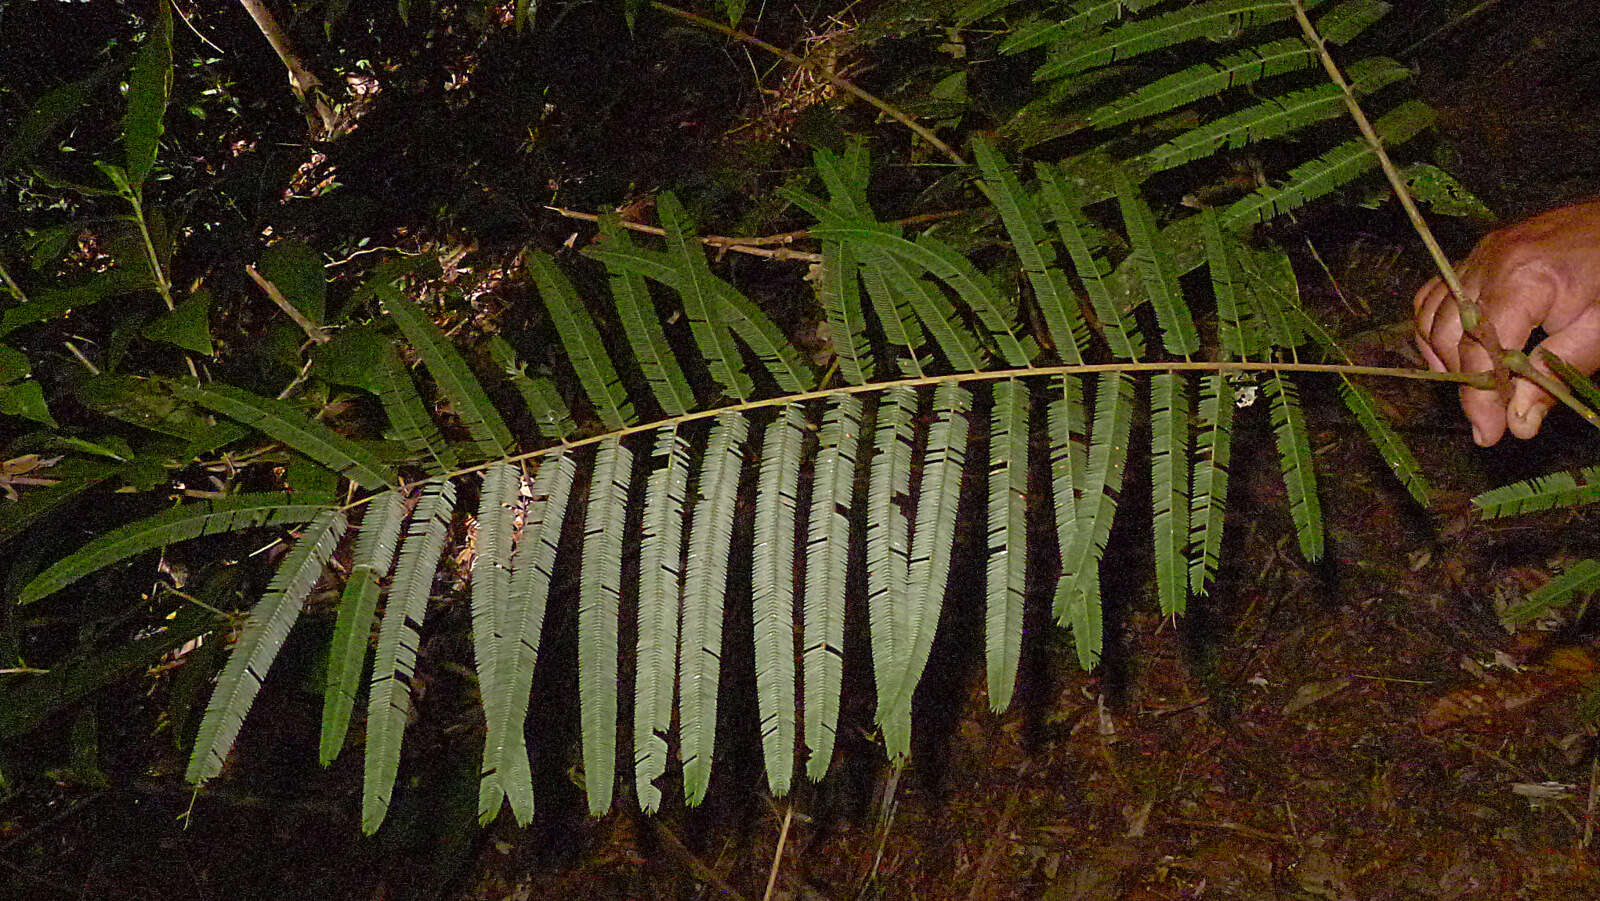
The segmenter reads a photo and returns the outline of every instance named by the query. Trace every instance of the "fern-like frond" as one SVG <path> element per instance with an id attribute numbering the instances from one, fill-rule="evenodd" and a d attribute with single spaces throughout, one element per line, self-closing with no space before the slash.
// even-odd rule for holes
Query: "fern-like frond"
<path id="1" fill-rule="evenodd" d="M 850 384 L 865 384 L 872 378 L 875 368 L 860 295 L 861 289 L 858 273 L 858 259 L 853 249 L 841 241 L 823 241 L 822 246 L 823 261 L 813 277 L 817 296 L 828 322 L 834 353 L 845 381 Z"/>
<path id="2" fill-rule="evenodd" d="M 1145 201 L 1137 185 L 1122 171 L 1116 177 L 1118 199 L 1132 247 L 1131 260 L 1139 275 L 1146 296 L 1150 300 L 1162 332 L 1165 349 L 1171 354 L 1186 357 L 1199 349 L 1199 336 L 1178 282 L 1178 273 L 1171 263 L 1172 254 L 1156 222 L 1153 212 Z"/>
<path id="3" fill-rule="evenodd" d="M 453 411 L 465 427 L 481 455 L 488 459 L 508 456 L 515 444 L 509 430 L 465 361 L 439 329 L 401 289 L 396 282 L 387 279 L 381 274 L 374 276 L 373 291 L 429 371 L 440 391 L 450 403 Z"/>
<path id="4" fill-rule="evenodd" d="M 476 522 L 471 584 L 471 631 L 478 687 L 486 715 L 496 709 L 506 668 L 504 657 L 508 650 L 502 638 L 506 625 L 517 613 L 512 606 L 512 559 L 517 518 L 521 505 L 522 474 L 518 466 L 498 460 L 483 472 Z M 498 811 L 500 799 L 496 796 L 493 807 Z M 497 727 L 497 723 L 489 725 L 491 733 Z M 498 745 L 497 741 L 491 738 L 488 745 Z M 502 792 L 498 787 L 493 790 L 497 795 Z"/>
<path id="5" fill-rule="evenodd" d="M 1047 414 L 1053 503 L 1059 555 L 1063 568 L 1058 584 L 1054 614 L 1058 620 L 1066 615 L 1065 603 L 1070 597 L 1070 573 L 1065 567 L 1078 557 L 1077 544 L 1083 523 L 1079 521 L 1080 495 L 1087 489 L 1087 422 L 1081 377 L 1062 374 L 1053 383 Z M 1083 509 L 1088 510 L 1091 500 L 1083 500 Z"/>
<path id="6" fill-rule="evenodd" d="M 798 486 L 806 423 L 799 404 L 789 404 L 782 407 L 776 419 L 765 427 L 757 488 L 753 556 L 752 596 L 756 683 L 761 736 L 769 788 L 776 797 L 787 793 L 792 777 L 796 727 L 796 685 L 794 639 L 794 583 L 796 568 L 796 523 Z"/>
<path id="7" fill-rule="evenodd" d="M 393 567 L 401 528 L 404 524 L 405 500 L 400 491 L 390 491 L 381 495 L 370 503 L 360 525 L 352 559 L 350 575 L 342 594 L 328 658 L 319 758 L 321 765 L 329 765 L 342 750 L 369 649 L 377 602 L 381 592 L 381 584 Z"/>
<path id="8" fill-rule="evenodd" d="M 645 281 L 635 272 L 612 270 L 609 283 L 614 302 L 636 361 L 662 410 L 669 416 L 680 416 L 695 407 L 695 399 L 685 376 L 668 343 Z M 614 213 L 600 216 L 599 229 L 604 241 L 614 246 L 631 249 L 631 240 Z"/>
<path id="9" fill-rule="evenodd" d="M 892 259 L 888 262 L 879 262 L 869 254 L 860 269 L 860 275 L 877 317 L 885 342 L 893 349 L 903 350 L 906 356 L 897 360 L 899 367 L 913 377 L 923 377 L 923 332 L 911 307 L 910 298 L 902 291 L 894 289 L 885 272 L 894 265 Z"/>
<path id="10" fill-rule="evenodd" d="M 299 502 L 280 492 L 238 495 L 182 505 L 109 531 L 52 565 L 27 584 L 18 595 L 18 603 L 32 603 L 117 562 L 154 549 L 204 536 L 261 527 L 275 527 L 303 523 L 314 519 L 328 510 L 330 504 Z"/>
<path id="11" fill-rule="evenodd" d="M 1266 380 L 1266 390 L 1271 402 L 1271 415 L 1291 514 L 1296 530 L 1302 555 L 1309 563 L 1320 560 L 1324 547 L 1324 533 L 1321 509 L 1309 438 L 1295 383 L 1277 373 Z"/>
<path id="12" fill-rule="evenodd" d="M 1035 200 L 1025 192 L 1018 178 L 988 140 L 977 134 L 971 142 L 974 156 L 984 176 L 980 184 L 1000 215 L 1020 264 L 1028 280 L 1055 347 L 1058 358 L 1068 365 L 1082 363 L 1082 349 L 1087 346 L 1087 327 L 1080 312 L 1077 301 L 1063 271 L 1055 265 L 1054 239 L 1046 230 Z"/>
<path id="13" fill-rule="evenodd" d="M 1069 7 L 1066 17 L 1056 20 L 1046 18 L 1017 29 L 999 48 L 1002 54 L 1014 54 L 1038 47 L 1057 43 L 1162 2 L 1164 0 L 1080 0 Z"/>
<path id="14" fill-rule="evenodd" d="M 577 427 L 565 402 L 561 397 L 552 379 L 544 374 L 528 374 L 510 344 L 498 334 L 489 339 L 487 347 L 491 357 L 522 397 L 539 433 L 558 440 L 564 440 L 576 433 Z"/>
<path id="15" fill-rule="evenodd" d="M 1131 376 L 1113 372 L 1100 375 L 1096 396 L 1094 420 L 1084 478 L 1084 489 L 1079 499 L 1072 558 L 1063 560 L 1063 570 L 1055 598 L 1055 615 L 1058 621 L 1071 627 L 1080 665 L 1087 670 L 1098 661 L 1103 645 L 1103 629 L 1099 566 L 1107 545 L 1124 474 L 1134 407 L 1134 384 Z"/>
<path id="16" fill-rule="evenodd" d="M 261 432 L 370 490 L 378 490 L 395 485 L 398 481 L 393 472 L 368 450 L 335 432 L 330 428 L 303 415 L 299 409 L 288 402 L 263 397 L 233 386 L 215 383 L 205 386 L 172 380 L 168 387 L 179 399 L 207 408 Z"/>
<path id="17" fill-rule="evenodd" d="M 1020 658 L 1027 552 L 1026 514 L 1031 397 L 1027 383 L 1012 379 L 994 384 L 989 443 L 987 544 L 988 555 L 985 629 L 986 671 L 990 710 L 999 713 L 1008 708 L 1013 694 Z"/>
<path id="18" fill-rule="evenodd" d="M 1050 210 L 1059 233 L 1098 318 L 1100 329 L 1114 355 L 1123 359 L 1137 359 L 1144 354 L 1143 338 L 1129 312 L 1113 300 L 1107 280 L 1111 268 L 1102 256 L 1096 255 L 1090 240 L 1091 228 L 1083 213 L 1072 183 L 1051 166 L 1040 163 L 1036 168 L 1042 199 Z"/>
<path id="19" fill-rule="evenodd" d="M 826 774 L 832 756 L 841 701 L 844 649 L 844 626 L 848 562 L 850 554 L 850 515 L 854 500 L 855 470 L 863 412 L 861 401 L 851 394 L 831 400 L 823 419 L 813 471 L 811 508 L 808 524 L 805 591 L 803 615 L 803 649 L 805 740 L 809 753 L 807 776 L 817 782 Z"/>
<path id="20" fill-rule="evenodd" d="M 580 581 L 578 617 L 578 677 L 585 783 L 591 815 L 600 816 L 610 809 L 615 775 L 618 692 L 618 642 L 624 530 L 633 456 L 615 435 L 602 441 L 597 451 L 586 514 Z"/>
<path id="21" fill-rule="evenodd" d="M 1339 393 L 1347 408 L 1352 412 L 1372 443 L 1396 477 L 1416 501 L 1425 507 L 1429 505 L 1431 489 L 1418 461 L 1404 442 L 1378 408 L 1377 402 L 1370 393 L 1347 378 L 1341 378 L 1338 384 Z"/>
<path id="22" fill-rule="evenodd" d="M 878 717 L 881 722 L 898 687 L 899 678 L 909 665 L 910 649 L 900 627 L 910 604 L 908 581 L 911 525 L 908 514 L 914 437 L 913 424 L 918 405 L 916 392 L 909 387 L 891 387 L 878 397 L 867 493 L 866 562 L 868 615 L 874 678 L 879 706 Z"/>
<path id="23" fill-rule="evenodd" d="M 1126 60 L 1146 53 L 1203 38 L 1214 40 L 1235 36 L 1257 26 L 1293 17 L 1293 6 L 1281 0 L 1209 0 L 1151 18 L 1132 21 L 1086 40 L 1077 40 L 1071 36 L 1057 42 L 1048 61 L 1035 72 L 1034 81 L 1043 81 Z M 1317 0 L 1303 0 L 1304 7 L 1318 6 Z"/>
<path id="24" fill-rule="evenodd" d="M 680 640 L 680 674 L 679 726 L 685 795 L 691 807 L 700 804 L 709 786 L 714 754 L 722 645 L 723 603 L 737 494 L 744 461 L 744 446 L 748 436 L 748 423 L 741 414 L 726 411 L 715 418 L 699 473 L 696 505 L 692 514 L 686 570 L 684 609 Z"/>
<path id="25" fill-rule="evenodd" d="M 753 394 L 754 387 L 744 368 L 743 360 L 731 334 L 724 326 L 716 277 L 711 273 L 702 248 L 694 235 L 691 223 L 681 204 L 671 192 L 663 192 L 657 199 L 657 210 L 666 234 L 669 254 L 675 262 L 673 287 L 682 298 L 694 341 L 707 363 L 712 379 L 737 400 L 745 401 Z M 608 251 L 603 259 L 611 260 L 616 251 Z"/>
<path id="26" fill-rule="evenodd" d="M 1600 501 L 1600 466 L 1592 466 L 1580 470 L 1556 472 L 1492 489 L 1473 497 L 1472 503 L 1482 517 L 1488 519 L 1560 508 L 1572 508 Z"/>
<path id="27" fill-rule="evenodd" d="M 534 814 L 534 800 L 525 735 L 525 724 L 533 673 L 537 659 L 558 546 L 576 475 L 576 466 L 572 453 L 562 452 L 545 459 L 533 481 L 521 536 L 512 563 L 511 608 L 517 615 L 502 628 L 501 639 L 505 646 L 497 658 L 506 665 L 497 696 L 487 700 L 485 718 L 488 729 L 480 785 L 480 821 L 489 819 L 499 811 L 498 791 L 503 793 L 519 823 L 526 826 Z"/>
<path id="28" fill-rule="evenodd" d="M 1292 262 L 1284 249 L 1276 245 L 1252 246 L 1236 234 L 1228 233 L 1223 242 L 1238 278 L 1235 284 L 1256 321 L 1262 324 L 1269 344 L 1282 348 L 1297 347 L 1307 340 L 1305 324 L 1298 308 L 1299 288 Z"/>
<path id="29" fill-rule="evenodd" d="M 620 429 L 636 421 L 633 406 L 604 346 L 599 329 L 570 282 L 551 255 L 533 249 L 526 254 L 526 265 L 550 314 L 554 327 L 583 388 L 601 422 L 609 429 Z M 638 278 L 624 273 L 621 278 Z"/>
<path id="30" fill-rule="evenodd" d="M 1233 390 L 1224 373 L 1214 373 L 1203 376 L 1190 500 L 1189 591 L 1196 595 L 1206 595 L 1218 569 L 1224 528 L 1231 453 L 1232 429 L 1235 406 Z"/>
<path id="31" fill-rule="evenodd" d="M 380 626 L 369 696 L 363 794 L 362 831 L 370 835 L 380 827 L 389 808 L 398 768 L 401 742 L 412 708 L 411 685 L 419 653 L 420 632 L 454 508 L 455 490 L 450 480 L 440 479 L 425 483 L 400 544 L 395 573 Z"/>
<path id="32" fill-rule="evenodd" d="M 1216 305 L 1218 338 L 1225 355 L 1232 359 L 1249 359 L 1267 349 L 1268 340 L 1260 320 L 1243 300 L 1234 255 L 1230 250 L 1230 238 L 1223 233 L 1218 213 L 1209 207 L 1201 214 L 1207 262 Z"/>
<path id="33" fill-rule="evenodd" d="M 888 696 L 881 695 L 876 716 L 890 760 L 901 760 L 910 754 L 912 698 L 930 654 L 947 587 L 956 516 L 966 455 L 972 394 L 957 382 L 942 382 L 935 388 L 932 413 L 921 469 L 907 571 L 906 607 L 891 613 L 892 626 L 899 634 L 896 643 L 899 667 L 890 667 L 892 691 Z"/>
<path id="34" fill-rule="evenodd" d="M 406 367 L 392 346 L 386 346 L 381 353 L 380 369 L 375 375 L 379 386 L 378 395 L 394 433 L 413 459 L 430 461 L 429 467 L 435 474 L 455 469 L 459 464 L 455 451 L 447 444 L 430 415 Z"/>
<path id="35" fill-rule="evenodd" d="M 1600 588 L 1600 560 L 1584 559 L 1572 565 L 1554 579 L 1532 592 L 1520 602 L 1512 605 L 1501 616 L 1507 624 L 1515 626 L 1524 625 L 1542 618 L 1552 610 L 1565 604 L 1575 597 L 1591 593 Z"/>
<path id="36" fill-rule="evenodd" d="M 658 463 L 648 477 L 642 522 L 634 710 L 635 786 L 641 809 L 648 814 L 660 809 L 661 792 L 655 781 L 665 773 L 668 751 L 667 736 L 671 726 L 673 694 L 677 673 L 684 514 L 688 488 L 691 444 L 680 428 L 670 425 L 657 430 L 654 457 Z"/>
<path id="37" fill-rule="evenodd" d="M 319 513 L 284 558 L 265 594 L 253 607 L 228 662 L 218 680 L 200 726 L 186 776 L 189 781 L 199 783 L 219 774 L 271 665 L 349 525 L 342 512 L 332 509 Z"/>
<path id="38" fill-rule="evenodd" d="M 1323 121 L 1344 115 L 1346 108 L 1338 85 L 1326 83 L 1266 99 L 1191 129 L 1130 161 L 1130 166 L 1158 172 L 1211 156 L 1223 149 L 1234 149 L 1262 141 L 1283 137 Z M 1392 59 L 1375 57 L 1358 60 L 1345 72 L 1354 94 L 1364 96 L 1409 76 L 1409 69 Z"/>
<path id="39" fill-rule="evenodd" d="M 1157 591 L 1162 615 L 1168 616 L 1186 613 L 1189 579 L 1187 549 L 1190 536 L 1190 407 L 1186 380 L 1180 373 L 1157 373 L 1150 378 L 1152 430 L 1152 498 L 1154 551 Z"/>
<path id="40" fill-rule="evenodd" d="M 1180 106 L 1277 75 L 1306 69 L 1317 64 L 1317 52 L 1303 38 L 1286 38 L 1246 49 L 1210 62 L 1200 63 L 1152 82 L 1123 97 L 1095 109 L 1087 117 L 1090 125 L 1102 129 L 1118 126 L 1139 119 L 1162 114 Z"/>
<path id="41" fill-rule="evenodd" d="M 1231 229 L 1239 229 L 1252 223 L 1264 222 L 1342 187 L 1378 165 L 1376 151 L 1361 138 L 1342 143 L 1318 157 L 1291 170 L 1281 184 L 1262 188 L 1234 203 L 1223 214 L 1225 224 Z M 1387 147 L 1392 147 L 1411 139 L 1431 125 L 1435 117 L 1434 110 L 1419 101 L 1406 101 L 1374 123 L 1374 129 Z"/>

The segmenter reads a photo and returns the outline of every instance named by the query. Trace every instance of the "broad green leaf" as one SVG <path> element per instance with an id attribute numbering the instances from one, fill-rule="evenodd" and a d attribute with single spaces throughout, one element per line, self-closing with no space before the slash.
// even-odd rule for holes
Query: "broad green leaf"
<path id="1" fill-rule="evenodd" d="M 33 156 L 48 137 L 82 108 L 94 92 L 116 68 L 116 63 L 108 61 L 94 72 L 83 78 L 60 85 L 44 94 L 28 108 L 27 113 L 11 132 L 0 154 L 0 172 L 8 172 L 20 163 Z"/>
<path id="2" fill-rule="evenodd" d="M 178 303 L 175 309 L 154 320 L 141 331 L 146 338 L 168 343 L 200 355 L 211 356 L 215 351 L 209 327 L 211 300 L 208 290 L 200 289 L 186 299 Z"/>
<path id="3" fill-rule="evenodd" d="M 327 278 L 322 257 L 303 241 L 287 240 L 271 245 L 262 253 L 259 268 L 262 276 L 272 283 L 294 307 L 315 325 L 320 326 L 326 322 L 326 304 Z"/>
<path id="4" fill-rule="evenodd" d="M 325 504 L 297 503 L 283 493 L 264 493 L 239 495 L 186 504 L 106 532 L 35 577 L 19 594 L 18 603 L 27 604 L 47 596 L 85 577 L 120 561 L 144 552 L 202 536 L 262 527 L 273 527 L 300 523 L 313 519 L 328 509 Z"/>
<path id="5" fill-rule="evenodd" d="M 129 81 L 122 133 L 128 183 L 136 195 L 157 159 L 160 139 L 164 129 L 163 121 L 172 85 L 172 24 L 168 4 L 158 3 L 156 19 L 149 24 L 149 30 L 137 53 Z"/>

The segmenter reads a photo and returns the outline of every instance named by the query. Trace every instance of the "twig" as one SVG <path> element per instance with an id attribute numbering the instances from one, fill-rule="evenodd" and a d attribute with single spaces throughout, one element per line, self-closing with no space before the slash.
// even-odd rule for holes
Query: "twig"
<path id="1" fill-rule="evenodd" d="M 292 91 L 301 103 L 314 111 L 322 127 L 324 135 L 332 137 L 335 132 L 336 116 L 325 100 L 313 91 L 322 83 L 300 60 L 291 47 L 287 37 L 270 11 L 261 0 L 238 0 L 251 17 L 287 70 Z"/>
<path id="2" fill-rule="evenodd" d="M 966 166 L 965 159 L 928 129 L 904 112 L 842 77 L 814 66 L 807 60 L 746 33 L 712 20 L 658 1 L 652 0 L 651 6 L 659 11 L 686 20 L 697 26 L 720 33 L 775 55 L 796 66 L 810 70 L 818 77 L 838 88 L 868 103 L 911 130 L 960 166 Z"/>
<path id="3" fill-rule="evenodd" d="M 288 317 L 315 343 L 326 343 L 331 340 L 330 336 L 288 301 L 274 283 L 268 280 L 250 263 L 244 267 L 247 274 Z"/>
<path id="4" fill-rule="evenodd" d="M 199 31 L 192 21 L 190 15 L 183 10 L 176 0 L 171 0 L 170 5 L 184 23 L 197 38 L 217 53 L 219 57 L 226 56 L 225 51 Z"/>
<path id="5" fill-rule="evenodd" d="M 814 253 L 790 250 L 781 247 L 777 250 L 765 249 L 774 245 L 788 245 L 811 237 L 810 228 L 766 236 L 740 237 L 708 235 L 698 237 L 701 243 L 719 250 L 744 253 L 774 259 L 798 259 L 810 262 L 821 262 L 821 256 Z M 961 215 L 964 210 L 945 210 L 893 220 L 890 224 L 903 226 L 939 221 Z M 594 223 L 601 219 L 598 215 L 547 204 L 543 207 L 566 218 Z M 618 224 L 624 229 L 660 237 L 665 235 L 664 230 L 658 227 L 622 219 Z"/>
<path id="6" fill-rule="evenodd" d="M 779 837 L 762 901 L 772 901 L 786 843 L 793 816 L 792 802 L 786 806 Z"/>
<path id="7" fill-rule="evenodd" d="M 1397 198 L 1456 300 L 1464 332 L 1480 345 L 1491 358 L 1496 389 L 1505 397 L 1510 389 L 1507 370 L 1532 381 L 1599 429 L 1600 413 L 1579 401 L 1564 385 L 1534 367 L 1522 350 L 1504 348 L 1500 343 L 1493 324 L 1483 317 L 1481 307 L 1468 296 L 1448 258 L 1419 211 L 1401 175 L 1389 157 L 1380 138 L 1358 103 L 1352 90 L 1327 48 L 1324 40 L 1307 17 L 1302 0 L 1291 0 L 1297 20 L 1306 38 L 1317 48 L 1324 70 L 1341 91 L 1348 110 L 1376 157 Z"/>

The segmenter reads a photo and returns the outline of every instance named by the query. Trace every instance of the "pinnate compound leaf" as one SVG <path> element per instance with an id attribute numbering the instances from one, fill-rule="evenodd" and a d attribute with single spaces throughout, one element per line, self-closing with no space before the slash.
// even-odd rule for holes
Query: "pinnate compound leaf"
<path id="1" fill-rule="evenodd" d="M 325 509 L 311 522 L 298 542 L 284 557 L 268 589 L 253 608 L 233 652 L 218 681 L 201 724 L 186 775 L 190 782 L 198 783 L 218 775 L 275 657 L 349 525 L 342 513 L 335 509 Z"/>

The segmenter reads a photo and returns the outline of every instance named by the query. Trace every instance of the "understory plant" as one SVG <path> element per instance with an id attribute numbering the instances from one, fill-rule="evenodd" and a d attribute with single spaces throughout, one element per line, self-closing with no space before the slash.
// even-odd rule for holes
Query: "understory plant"
<path id="1" fill-rule="evenodd" d="M 527 246 L 514 266 L 541 304 L 526 335 L 449 336 L 434 321 L 439 284 L 428 261 L 391 254 L 338 304 L 316 249 L 288 238 L 266 246 L 250 272 L 305 339 L 293 378 L 245 387 L 210 376 L 219 360 L 206 293 L 172 283 L 181 237 L 145 200 L 171 90 L 171 29 L 163 3 L 130 68 L 121 160 L 98 162 L 102 185 L 54 180 L 57 189 L 117 198 L 123 211 L 95 227 L 118 240 L 103 268 L 64 286 L 48 279 L 67 241 L 89 223 L 23 236 L 32 268 L 4 278 L 13 299 L 0 321 L 0 409 L 42 427 L 13 446 L 2 539 L 15 539 L 52 510 L 104 490 L 193 498 L 102 532 L 13 587 L 20 605 L 34 605 L 182 542 L 249 530 L 280 538 L 272 581 L 236 620 L 193 615 L 214 603 L 197 596 L 144 652 L 164 653 L 203 633 L 212 648 L 233 641 L 195 737 L 186 777 L 198 783 L 219 775 L 283 644 L 315 593 L 338 593 L 326 669 L 320 757 L 325 765 L 357 744 L 364 757 L 363 828 L 383 824 L 399 770 L 424 628 L 448 558 L 469 575 L 472 665 L 483 716 L 479 817 L 534 816 L 528 704 L 554 584 L 576 584 L 577 707 L 590 812 L 612 809 L 619 749 L 639 807 L 655 812 L 674 756 L 689 805 L 704 799 L 714 770 L 727 608 L 748 598 L 766 787 L 776 796 L 829 772 L 840 715 L 848 611 L 865 611 L 881 743 L 896 763 L 910 754 L 913 696 L 929 664 L 963 517 L 983 522 L 983 581 L 987 698 L 1000 713 L 1016 689 L 1030 571 L 1054 573 L 1041 591 L 1087 669 L 1104 651 L 1101 566 L 1131 471 L 1148 475 L 1154 594 L 1162 615 L 1177 616 L 1209 591 L 1219 566 L 1239 411 L 1264 404 L 1301 557 L 1313 563 L 1325 552 L 1321 502 L 1300 385 L 1307 373 L 1323 372 L 1411 496 L 1427 504 L 1428 482 L 1397 434 L 1321 325 L 1303 310 L 1290 256 L 1255 229 L 1336 192 L 1379 167 L 1378 146 L 1344 127 L 1348 102 L 1376 103 L 1375 137 L 1397 146 L 1429 127 L 1428 107 L 1397 95 L 1407 68 L 1380 55 L 1343 59 L 1347 87 L 1323 77 L 1324 51 L 1350 45 L 1389 10 L 1379 1 L 1084 2 L 1071 4 L 972 3 L 945 24 L 999 31 L 995 60 L 1028 60 L 1038 90 L 990 135 L 970 130 L 953 149 L 970 207 L 932 225 L 887 218 L 873 205 L 874 158 L 860 140 L 816 149 L 807 175 L 775 190 L 805 226 L 782 244 L 719 237 L 715 260 L 685 204 L 670 190 L 652 196 L 658 229 L 601 212 L 578 252 Z M 28 330 L 112 298 L 154 298 L 162 310 L 121 340 L 166 346 L 170 366 L 130 372 L 107 366 L 71 379 L 72 403 L 140 430 L 142 438 L 56 424 L 26 351 Z M 793 288 L 826 341 L 806 351 L 729 277 L 720 253 L 759 254 L 796 269 Z M 104 77 L 96 74 L 42 99 L 6 145 L 6 166 L 25 161 Z M 1479 500 L 1492 513 L 1595 500 L 1595 473 L 1511 487 Z M 1175 203 L 1222 159 L 1261 150 L 1279 165 L 1228 198 Z M 1592 560 L 1546 593 L 1567 596 L 1600 582 Z M 1455 185 L 1435 168 L 1404 169 L 1414 185 Z M 13 733 L 39 720 L 12 713 Z M 747 554 L 734 533 L 752 522 Z"/>

